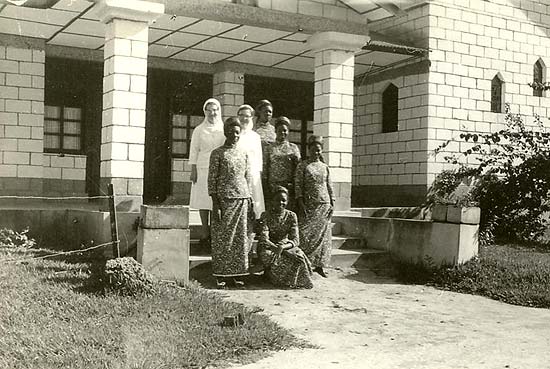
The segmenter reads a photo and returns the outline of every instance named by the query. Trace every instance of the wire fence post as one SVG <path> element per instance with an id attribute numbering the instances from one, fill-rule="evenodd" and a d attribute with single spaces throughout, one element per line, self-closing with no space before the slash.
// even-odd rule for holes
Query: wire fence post
<path id="1" fill-rule="evenodd" d="M 120 252 L 118 234 L 117 218 L 116 215 L 115 198 L 113 185 L 111 182 L 108 186 L 108 197 L 110 218 L 111 232 L 112 243 L 113 257 L 120 258 Z"/>

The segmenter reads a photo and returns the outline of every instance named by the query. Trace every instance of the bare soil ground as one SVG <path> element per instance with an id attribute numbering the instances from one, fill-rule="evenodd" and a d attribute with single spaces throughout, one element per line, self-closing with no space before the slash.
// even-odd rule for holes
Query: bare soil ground
<path id="1" fill-rule="evenodd" d="M 247 288 L 218 291 L 229 300 L 257 307 L 295 334 L 318 347 L 314 349 L 294 349 L 276 353 L 255 363 L 239 367 L 245 369 L 297 368 L 301 369 L 326 368 L 351 368 L 402 369 L 423 368 L 443 369 L 468 368 L 474 369 L 495 368 L 550 368 L 550 310 L 513 306 L 482 297 L 444 291 L 420 285 L 403 285 L 390 278 L 378 276 L 367 270 L 330 270 L 329 279 L 315 276 L 315 287 L 311 290 L 284 290 L 272 288 L 259 277 L 251 279 Z M 213 282 L 206 268 L 191 273 L 207 288 L 213 288 Z"/>

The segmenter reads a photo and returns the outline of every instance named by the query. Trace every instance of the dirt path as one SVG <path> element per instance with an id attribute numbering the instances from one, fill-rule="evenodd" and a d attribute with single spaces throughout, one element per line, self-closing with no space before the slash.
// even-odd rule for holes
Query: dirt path
<path id="1" fill-rule="evenodd" d="M 319 349 L 295 349 L 277 353 L 258 362 L 240 367 L 246 369 L 301 368 L 374 368 L 378 369 L 447 368 L 514 368 L 537 369 L 550 368 L 550 310 L 520 307 L 509 305 L 481 297 L 442 291 L 429 287 L 398 284 L 391 279 L 379 277 L 367 271 L 333 271 L 327 280 L 316 276 L 314 290 L 284 290 L 253 288 L 220 292 L 232 301 L 260 307 L 276 321 L 297 335 L 320 347 Z"/>

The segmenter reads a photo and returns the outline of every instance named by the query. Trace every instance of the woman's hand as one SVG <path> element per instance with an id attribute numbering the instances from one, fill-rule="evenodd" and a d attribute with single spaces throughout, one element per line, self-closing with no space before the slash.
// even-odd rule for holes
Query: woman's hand
<path id="1" fill-rule="evenodd" d="M 196 164 L 192 164 L 191 166 L 191 170 L 190 179 L 193 184 L 196 183 L 197 179 L 197 169 Z"/>

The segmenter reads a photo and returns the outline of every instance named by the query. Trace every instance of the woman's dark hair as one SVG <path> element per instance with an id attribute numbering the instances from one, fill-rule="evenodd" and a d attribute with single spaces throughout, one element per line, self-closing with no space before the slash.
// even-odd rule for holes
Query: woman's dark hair
<path id="1" fill-rule="evenodd" d="M 261 109 L 266 106 L 271 106 L 269 107 L 273 108 L 273 106 L 271 102 L 269 100 L 265 99 L 264 100 L 260 100 L 255 109 L 256 115 L 259 115 Z"/>
<path id="2" fill-rule="evenodd" d="M 307 143 L 309 147 L 315 144 L 319 144 L 322 148 L 323 146 L 323 137 L 321 136 L 315 135 L 311 135 L 308 139 Z"/>
<path id="3" fill-rule="evenodd" d="M 275 119 L 274 127 L 277 129 L 279 126 L 284 125 L 288 127 L 286 128 L 290 128 L 291 124 L 291 122 L 288 118 L 284 116 L 281 116 Z"/>
<path id="4" fill-rule="evenodd" d="M 241 125 L 239 119 L 235 117 L 230 117 L 226 119 L 224 123 L 224 132 L 225 132 L 230 128 L 236 126 L 240 128 L 241 128 Z"/>
<path id="5" fill-rule="evenodd" d="M 289 196 L 289 192 L 288 189 L 282 186 L 278 185 L 274 185 L 271 189 L 271 192 L 274 198 L 276 194 L 283 193 Z"/>

